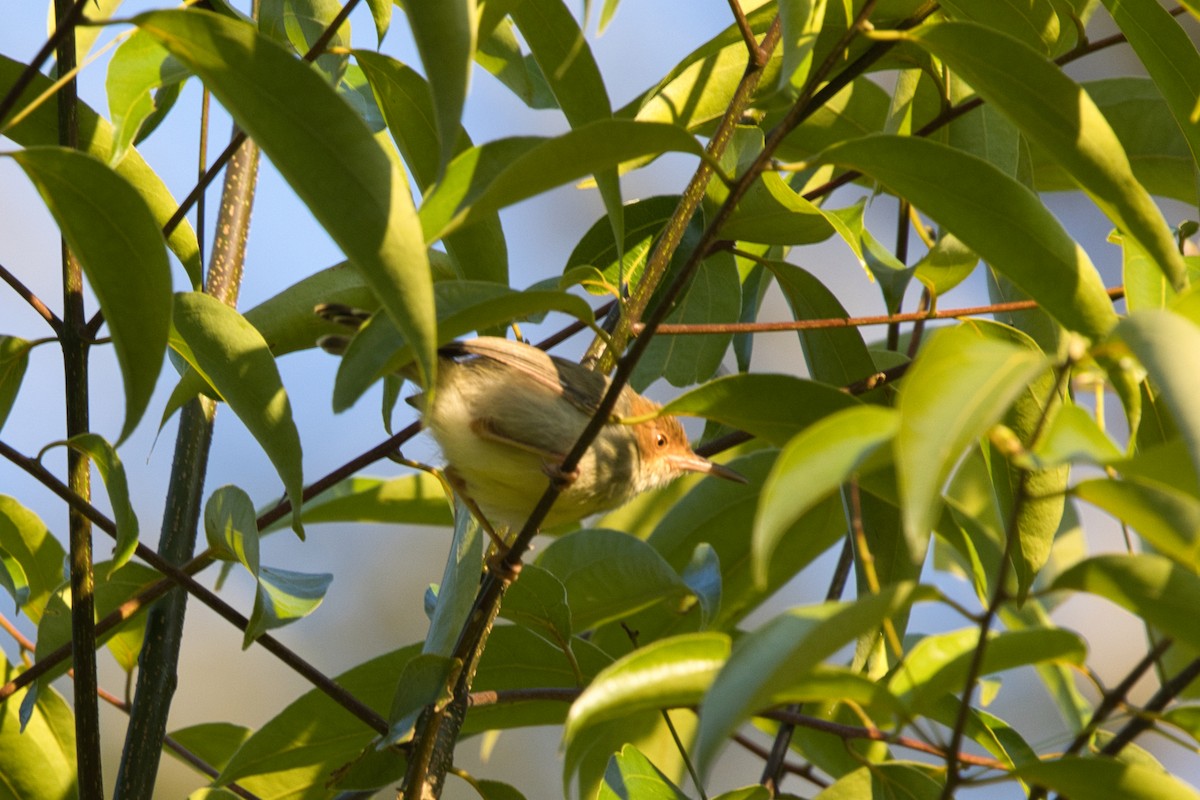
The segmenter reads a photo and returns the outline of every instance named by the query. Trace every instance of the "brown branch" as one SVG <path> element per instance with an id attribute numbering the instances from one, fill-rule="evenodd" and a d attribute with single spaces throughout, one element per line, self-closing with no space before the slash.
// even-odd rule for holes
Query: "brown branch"
<path id="1" fill-rule="evenodd" d="M 12 273 L 0 264 L 0 277 L 48 323 L 56 335 L 62 336 L 62 322 L 45 304 L 41 299 Z"/>
<path id="2" fill-rule="evenodd" d="M 382 717 L 269 634 L 264 634 L 253 640 L 378 733 L 387 733 L 387 723 Z M 193 595 L 227 621 L 244 632 L 250 621 L 205 586 L 200 584 L 190 575 L 166 561 L 151 549 L 139 542 L 135 552 L 138 557 Z M 73 492 L 37 462 L 22 455 L 0 441 L 0 454 L 19 466 L 68 503 L 71 508 L 114 538 L 116 534 L 115 523 L 86 501 Z M 0 689 L 0 701 L 51 668 L 38 669 L 43 662 L 49 661 L 49 655 Z M 161 590 L 164 595 L 169 586 Z"/>
<path id="3" fill-rule="evenodd" d="M 915 738 L 890 733 L 874 727 L 853 726 L 779 709 L 756 711 L 754 716 L 778 721 L 830 734 L 848 740 L 861 740 L 879 741 L 944 758 L 950 755 L 945 749 Z M 474 692 L 467 695 L 469 707 L 483 707 L 536 700 L 553 700 L 571 703 L 584 691 L 578 688 L 564 688 L 552 687 L 505 690 L 494 690 Z M 1006 771 L 1010 769 L 1009 765 L 995 759 L 960 752 L 957 757 L 960 762 L 977 766 Z M 695 711 L 695 706 L 673 706 L 669 708 L 684 708 Z"/>
<path id="4" fill-rule="evenodd" d="M 769 52 L 764 52 L 764 48 L 760 47 L 741 6 L 739 0 L 728 0 L 732 12 L 737 26 L 747 48 L 751 64 L 757 68 L 763 67 L 769 58 Z"/>
<path id="5" fill-rule="evenodd" d="M 199 771 L 211 778 L 216 778 L 220 772 L 168 735 L 163 738 L 163 745 Z M 10 634 L 20 648 L 31 653 L 36 650 L 36 645 L 19 631 L 6 616 L 0 613 L 0 627 Z M 97 688 L 97 696 L 111 706 L 127 714 L 129 713 L 129 705 L 122 699 L 102 688 Z M 248 800 L 258 800 L 257 796 L 234 783 L 225 786 L 233 793 Z M 72 674 L 74 670 L 68 670 L 68 675 Z"/>
<path id="6" fill-rule="evenodd" d="M 660 324 L 655 332 L 664 335 L 694 335 L 736 333 L 759 333 L 857 327 L 966 317 L 1026 310 L 1038 308 L 1040 304 L 1034 299 L 939 311 L 919 311 L 888 315 L 747 323 L 675 324 Z M 1107 293 L 1110 298 L 1117 299 L 1124 297 L 1124 286 L 1108 288 Z M 638 325 L 634 328 L 640 333 L 644 326 Z"/>

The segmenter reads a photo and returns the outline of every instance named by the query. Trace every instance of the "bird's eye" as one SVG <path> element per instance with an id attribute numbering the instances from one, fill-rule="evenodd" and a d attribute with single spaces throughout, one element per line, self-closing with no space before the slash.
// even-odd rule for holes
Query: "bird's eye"
<path id="1" fill-rule="evenodd" d="M 668 440 L 665 434 L 659 432 L 656 436 L 656 443 L 659 448 L 667 447 Z"/>

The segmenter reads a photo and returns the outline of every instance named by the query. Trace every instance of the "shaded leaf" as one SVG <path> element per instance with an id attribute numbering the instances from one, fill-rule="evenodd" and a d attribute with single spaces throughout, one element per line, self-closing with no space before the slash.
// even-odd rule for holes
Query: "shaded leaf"
<path id="1" fill-rule="evenodd" d="M 301 445 L 287 393 L 282 384 L 276 364 L 262 336 L 243 316 L 213 297 L 202 293 L 191 292 L 175 295 L 174 325 L 188 350 L 181 354 L 220 394 L 258 442 L 280 475 L 293 506 L 293 529 L 303 538 L 300 512 L 302 505 L 302 460 Z"/>
<path id="2" fill-rule="evenodd" d="M 3 429 L 4 424 L 16 400 L 28 363 L 28 357 L 33 345 L 28 341 L 18 337 L 0 335 L 0 429 Z"/>
<path id="3" fill-rule="evenodd" d="M 259 144 L 312 213 L 364 277 L 413 348 L 425 379 L 432 378 L 436 362 L 432 286 L 428 262 L 404 175 L 358 116 L 315 71 L 250 26 L 200 10 L 147 12 L 134 20 L 200 76 L 242 128 Z"/>
<path id="4" fill-rule="evenodd" d="M 1040 303 L 1058 322 L 1091 338 L 1100 338 L 1116 323 L 1116 316 L 1101 279 L 1084 250 L 1071 238 L 1034 193 L 983 160 L 925 139 L 910 137 L 872 136 L 837 144 L 823 153 L 823 160 L 860 170 L 908 199 Z M 1003 216 L 992 213 L 995 208 L 1008 209 Z"/>
<path id="5" fill-rule="evenodd" d="M 303 618 L 313 612 L 321 604 L 333 576 L 327 573 L 311 574 L 260 566 L 257 576 L 258 584 L 254 607 L 243 640 L 243 649 L 264 632 L 284 626 Z"/>
<path id="6" fill-rule="evenodd" d="M 171 279 L 162 234 L 144 198 L 127 180 L 90 155 L 66 148 L 34 147 L 8 154 L 24 169 L 46 203 L 86 275 L 107 324 L 122 374 L 126 411 L 118 445 L 130 435 L 146 410 L 162 367 L 171 315 Z"/>
<path id="7" fill-rule="evenodd" d="M 980 95 L 1010 117 L 1026 135 L 1061 163 L 1119 229 L 1137 240 L 1178 290 L 1184 285 L 1184 265 L 1161 214 L 1144 188 L 1138 183 L 1115 134 L 1087 93 L 1049 60 L 1014 39 L 975 24 L 946 22 L 911 32 L 908 36 L 957 71 Z M 1195 62 L 1195 48 L 1187 45 Z"/>
<path id="8" fill-rule="evenodd" d="M 846 394 L 824 384 L 780 374 L 741 373 L 715 379 L 684 394 L 664 406 L 664 414 L 701 416 L 751 433 L 777 445 L 783 445 L 796 433 L 811 424 L 839 410 L 859 405 L 858 401 Z"/>

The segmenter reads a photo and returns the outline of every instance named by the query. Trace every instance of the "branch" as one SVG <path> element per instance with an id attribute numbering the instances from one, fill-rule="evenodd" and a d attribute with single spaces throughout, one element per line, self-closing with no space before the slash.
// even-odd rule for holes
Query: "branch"
<path id="1" fill-rule="evenodd" d="M 57 336 L 62 336 L 62 322 L 45 304 L 34 292 L 27 287 L 12 273 L 0 264 L 0 277 L 42 317 L 50 326 Z"/>
<path id="2" fill-rule="evenodd" d="M 39 73 L 41 68 L 65 37 L 73 31 L 80 21 L 83 11 L 90 0 L 76 0 L 67 11 L 59 19 L 54 31 L 0 101 L 0 125 L 1 127 L 25 90 Z M 74 41 L 72 36 L 72 54 L 74 47 Z"/>
<path id="3" fill-rule="evenodd" d="M 1031 499 L 1029 492 L 1029 470 L 1021 469 L 1014 496 L 1003 547 L 991 596 L 979 624 L 979 640 L 973 651 L 948 749 L 949 757 L 946 763 L 946 779 L 941 796 L 945 800 L 951 800 L 960 781 L 959 765 L 970 762 L 963 760 L 958 752 L 965 734 L 969 716 L 971 699 L 982 672 L 984 657 L 988 642 L 988 634 L 1001 606 L 1008 598 L 1006 584 L 1012 564 L 1012 555 L 1019 532 L 1019 520 L 1025 503 Z M 1057 378 L 1049 396 L 1042 405 L 1039 417 L 1026 445 L 1031 451 L 1043 433 L 1056 397 L 1061 396 L 1069 380 L 1073 361 L 1069 359 L 1059 367 Z"/>
<path id="4" fill-rule="evenodd" d="M 1035 300 L 1024 300 L 940 311 L 920 311 L 888 315 L 747 323 L 661 324 L 655 331 L 661 335 L 694 335 L 736 333 L 757 333 L 858 327 L 966 317 L 1026 310 L 1038 308 L 1040 304 Z M 1124 297 L 1125 290 L 1123 286 L 1108 288 L 1107 293 L 1112 300 Z M 645 326 L 639 324 L 634 326 L 639 335 Z"/>
<path id="5" fill-rule="evenodd" d="M 269 634 L 264 634 L 253 640 L 378 733 L 387 733 L 387 723 L 382 717 Z M 227 621 L 244 632 L 248 626 L 248 619 L 180 568 L 171 564 L 140 542 L 135 552 L 138 557 L 193 595 Z M 116 525 L 92 505 L 75 494 L 37 462 L 20 454 L 0 441 L 0 454 L 25 470 L 99 528 L 115 538 Z M 0 689 L 0 702 L 49 670 L 49 662 L 57 663 L 74 651 L 68 646 L 64 646 L 35 664 Z M 114 626 L 146 606 L 141 602 L 130 601 L 131 610 L 128 615 L 114 621 L 109 627 Z M 165 595 L 172 587 L 164 582 L 158 596 Z"/>

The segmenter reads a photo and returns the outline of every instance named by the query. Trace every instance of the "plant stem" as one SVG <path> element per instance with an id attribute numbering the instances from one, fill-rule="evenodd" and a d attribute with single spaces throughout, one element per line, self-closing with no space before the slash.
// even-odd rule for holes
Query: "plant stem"
<path id="1" fill-rule="evenodd" d="M 123 800 L 148 800 L 152 798 L 172 698 L 177 685 L 178 658 L 182 643 L 187 593 L 173 590 L 149 610 L 143 647 L 139 657 L 138 677 L 114 796 Z M 175 566 L 188 560 L 194 552 L 202 503 L 205 473 L 211 445 L 216 402 L 203 396 L 189 400 L 181 412 L 159 546 L 159 555 Z M 227 170 L 212 257 L 206 281 L 206 293 L 235 308 L 242 275 L 259 162 L 259 149 L 249 140 L 236 151 Z"/>
<path id="2" fill-rule="evenodd" d="M 80 797 L 90 799 L 104 797 L 101 757 L 94 621 L 95 607 L 91 525 L 87 518 L 74 509 L 68 509 L 72 642 L 77 652 L 87 654 L 76 661 L 73 679 L 74 693 L 77 770 Z M 63 315 L 60 339 L 63 354 L 66 431 L 68 439 L 89 430 L 88 340 L 83 299 L 82 268 L 62 240 Z M 55 0 L 57 65 L 60 72 L 69 73 L 76 64 L 76 46 L 73 23 L 80 13 L 66 0 Z M 57 97 L 59 144 L 65 147 L 78 148 L 78 105 L 76 81 L 72 78 L 64 84 Z M 67 478 L 70 489 L 83 498 L 90 497 L 90 461 L 73 447 L 67 453 Z"/>

